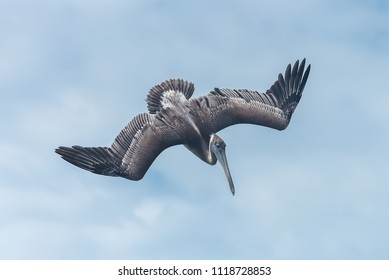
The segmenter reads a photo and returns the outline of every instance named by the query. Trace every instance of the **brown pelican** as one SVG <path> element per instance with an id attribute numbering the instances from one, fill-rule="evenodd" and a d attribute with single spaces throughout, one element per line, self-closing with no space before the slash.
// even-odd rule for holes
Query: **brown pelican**
<path id="1" fill-rule="evenodd" d="M 162 151 L 171 146 L 182 144 L 202 160 L 213 166 L 218 160 L 224 169 L 232 194 L 236 193 L 229 169 L 225 152 L 226 143 L 215 133 L 231 125 L 242 123 L 261 125 L 279 130 L 285 129 L 288 125 L 292 115 L 300 99 L 310 71 L 310 64 L 304 72 L 305 64 L 305 58 L 300 64 L 298 60 L 292 68 L 290 64 L 286 67 L 285 75 L 279 74 L 278 79 L 265 93 L 243 89 L 226 89 L 216 88 L 207 95 L 194 99 L 190 99 L 194 91 L 193 83 L 178 79 L 171 79 L 151 88 L 146 98 L 148 113 L 142 113 L 133 118 L 121 131 L 110 147 L 84 147 L 78 146 L 66 147 L 62 146 L 55 150 L 63 159 L 83 169 L 102 175 L 123 177 L 132 180 L 141 180 L 151 164 Z"/>

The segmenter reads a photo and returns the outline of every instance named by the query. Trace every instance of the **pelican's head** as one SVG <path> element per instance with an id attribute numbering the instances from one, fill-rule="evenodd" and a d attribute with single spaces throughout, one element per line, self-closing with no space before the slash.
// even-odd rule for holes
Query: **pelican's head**
<path id="1" fill-rule="evenodd" d="M 226 176 L 229 183 L 230 189 L 233 195 L 235 194 L 235 190 L 233 182 L 228 165 L 225 150 L 226 145 L 224 141 L 217 135 L 216 134 L 212 134 L 210 138 L 210 144 L 209 142 L 210 150 L 222 166 Z"/>

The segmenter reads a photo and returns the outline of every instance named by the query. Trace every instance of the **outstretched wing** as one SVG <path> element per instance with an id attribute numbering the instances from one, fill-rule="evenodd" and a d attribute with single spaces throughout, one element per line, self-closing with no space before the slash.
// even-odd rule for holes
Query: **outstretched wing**
<path id="1" fill-rule="evenodd" d="M 285 129 L 288 125 L 295 109 L 299 102 L 310 71 L 310 64 L 304 72 L 305 64 L 305 58 L 300 64 L 298 60 L 292 68 L 290 64 L 286 67 L 285 75 L 279 74 L 278 79 L 266 93 L 261 93 L 244 89 L 222 89 L 216 88 L 206 96 L 195 99 L 194 102 L 206 114 L 214 133 L 229 126 L 240 123 L 245 123 L 261 125 L 280 130 Z"/>
<path id="2" fill-rule="evenodd" d="M 79 146 L 65 147 L 60 147 L 55 150 L 65 160 L 79 167 L 97 174 L 112 176 L 120 176 L 132 180 L 138 180 L 142 179 L 147 170 L 156 158 L 162 151 L 171 146 L 181 144 L 182 140 L 175 131 L 160 120 L 159 114 L 153 115 L 144 113 L 135 117 L 119 134 L 114 141 L 111 147 L 83 147 Z"/>
<path id="3" fill-rule="evenodd" d="M 169 101 L 174 100 L 189 99 L 194 90 L 194 84 L 178 79 L 171 79 L 153 87 L 149 92 L 146 100 L 148 105 L 149 113 L 142 113 L 133 118 L 115 139 L 111 147 L 83 147 L 79 146 L 65 147 L 62 146 L 55 150 L 65 160 L 81 168 L 97 174 L 112 176 L 120 176 L 132 180 L 141 180 L 153 162 L 162 151 L 171 146 L 183 144 L 185 140 L 177 131 L 176 125 L 181 122 L 181 117 L 176 115 Z"/>

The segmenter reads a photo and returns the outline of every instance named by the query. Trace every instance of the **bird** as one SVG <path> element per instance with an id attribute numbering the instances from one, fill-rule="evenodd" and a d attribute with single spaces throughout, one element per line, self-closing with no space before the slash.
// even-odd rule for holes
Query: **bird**
<path id="1" fill-rule="evenodd" d="M 151 88 L 146 98 L 148 112 L 136 115 L 118 134 L 110 147 L 86 147 L 75 145 L 70 147 L 60 146 L 55 150 L 63 159 L 72 164 L 85 170 L 101 175 L 121 177 L 135 181 L 142 179 L 153 162 L 161 152 L 172 146 L 183 145 L 199 158 L 210 165 L 221 164 L 228 182 L 231 193 L 235 195 L 235 188 L 226 157 L 226 144 L 216 133 L 221 130 L 232 125 L 244 123 L 263 126 L 283 131 L 288 125 L 301 97 L 310 72 L 311 64 L 305 68 L 306 61 L 305 57 L 300 63 L 298 59 L 294 65 L 288 64 L 284 75 L 280 74 L 272 86 L 265 92 L 243 89 L 215 88 L 206 95 L 196 98 L 191 98 L 194 91 L 194 84 L 182 79 L 169 79 Z"/>

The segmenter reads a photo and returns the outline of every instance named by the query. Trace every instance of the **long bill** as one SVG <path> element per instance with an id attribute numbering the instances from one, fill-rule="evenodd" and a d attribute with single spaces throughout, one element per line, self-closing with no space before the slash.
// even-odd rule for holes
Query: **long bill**
<path id="1" fill-rule="evenodd" d="M 234 185 L 229 168 L 227 159 L 225 151 L 225 149 L 220 149 L 222 150 L 218 150 L 214 151 L 215 156 L 222 166 L 228 181 L 230 189 L 233 195 L 235 194 L 235 190 Z"/>

